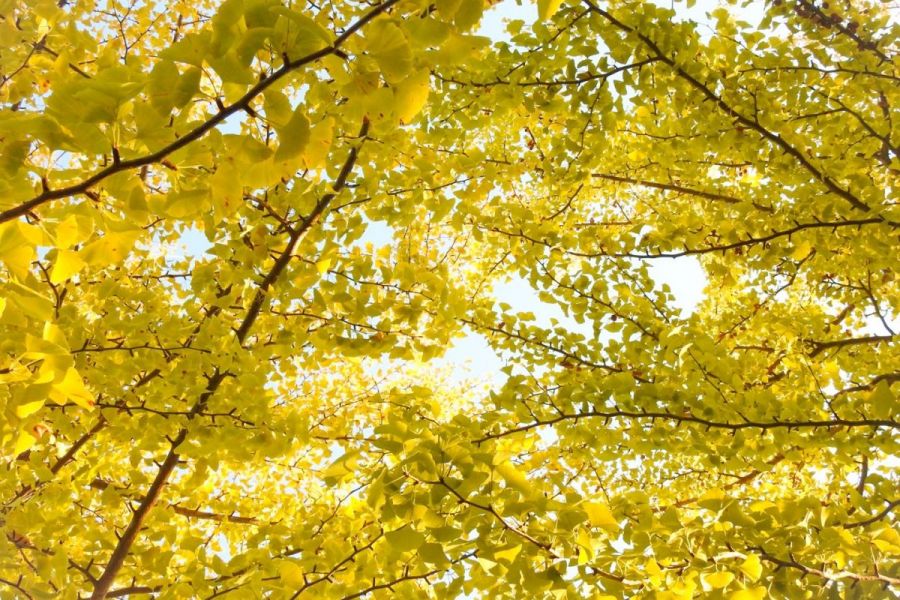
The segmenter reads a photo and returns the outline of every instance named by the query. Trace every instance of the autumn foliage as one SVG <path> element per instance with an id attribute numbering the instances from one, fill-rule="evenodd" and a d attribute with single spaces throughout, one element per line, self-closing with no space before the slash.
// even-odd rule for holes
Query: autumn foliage
<path id="1" fill-rule="evenodd" d="M 478 0 L 324 0 L 0 0 L 0 598 L 728 598 L 888 598 L 900 592 L 898 409 L 900 89 L 900 30 L 891 5 L 871 0 L 785 0 L 697 5 L 639 0 L 538 0 L 536 5 Z M 654 274 L 687 260 L 702 267 L 707 284 L 697 310 L 685 310 Z M 487 343 L 504 365 L 498 373 L 468 372 L 444 357 L 449 346 Z M 498 293 L 509 282 L 531 289 L 546 313 L 533 314 Z"/>

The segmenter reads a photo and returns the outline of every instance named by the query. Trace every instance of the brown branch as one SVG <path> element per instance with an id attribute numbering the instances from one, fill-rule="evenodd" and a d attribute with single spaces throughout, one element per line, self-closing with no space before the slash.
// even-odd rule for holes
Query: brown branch
<path id="1" fill-rule="evenodd" d="M 133 513 L 128 525 L 119 540 L 102 575 L 98 578 L 90 600 L 101 600 L 106 597 L 131 548 L 135 541 L 144 521 L 161 494 L 163 488 L 180 460 L 178 448 L 187 439 L 188 429 L 183 427 L 171 442 L 167 456 L 161 464 L 151 485 L 138 507 Z M 253 301 L 236 333 L 237 341 L 242 344 L 261 311 L 268 289 L 274 284 L 293 256 L 293 250 L 298 241 L 318 219 L 330 202 L 345 185 L 346 181 L 356 162 L 359 147 L 353 146 L 330 192 L 324 196 L 299 227 L 292 232 L 287 245 L 259 286 Z M 201 413 L 226 377 L 224 372 L 216 370 L 208 380 L 207 388 L 200 396 L 187 416 L 188 420 Z M 364 119 L 359 137 L 364 139 L 370 123 Z M 366 21 L 376 14 L 377 9 L 367 14 Z M 386 7 L 395 0 L 379 6 Z"/>
<path id="2" fill-rule="evenodd" d="M 55 475 L 65 466 L 74 460 L 76 454 L 85 444 L 107 425 L 106 419 L 101 415 L 96 425 L 77 439 L 67 451 L 60 457 L 56 461 L 50 468 L 50 472 Z M 31 485 L 25 485 L 8 501 L 4 504 L 1 512 L 7 512 L 10 507 L 17 501 L 26 496 L 34 494 L 40 488 L 47 484 L 51 480 L 43 480 Z"/>
<path id="3" fill-rule="evenodd" d="M 868 383 L 856 385 L 841 389 L 835 393 L 833 397 L 836 398 L 845 394 L 871 390 L 879 383 L 882 381 L 886 381 L 890 384 L 900 381 L 900 372 L 895 372 L 878 375 L 872 378 Z"/>
<path id="4" fill-rule="evenodd" d="M 799 16 L 824 28 L 832 30 L 851 39 L 861 50 L 871 50 L 883 63 L 891 63 L 892 59 L 879 49 L 876 41 L 863 39 L 858 33 L 858 23 L 845 24 L 838 14 L 827 15 L 821 7 L 816 5 L 811 0 L 799 0 L 793 11 Z M 829 6 L 826 1 L 825 6 Z"/>
<path id="5" fill-rule="evenodd" d="M 29 600 L 33 600 L 34 597 L 25 590 L 21 585 L 21 575 L 18 582 L 14 582 L 0 577 L 0 582 L 9 586 L 15 589 L 25 597 Z"/>
<path id="6" fill-rule="evenodd" d="M 330 580 L 332 576 L 346 564 L 354 561 L 357 555 L 372 548 L 377 541 L 383 536 L 383 531 L 379 531 L 377 535 L 365 545 L 359 547 L 353 546 L 353 552 L 337 563 L 326 573 L 323 573 L 321 577 L 310 581 L 306 581 L 304 585 L 294 592 L 290 600 L 294 600 L 308 589 L 326 580 Z"/>
<path id="7" fill-rule="evenodd" d="M 139 157 L 112 162 L 104 168 L 78 183 L 58 189 L 46 189 L 41 194 L 0 213 L 0 223 L 15 219 L 27 214 L 36 208 L 51 201 L 87 192 L 91 187 L 120 172 L 160 162 L 174 152 L 198 140 L 232 115 L 250 108 L 253 101 L 267 89 L 293 71 L 330 55 L 340 55 L 344 53 L 339 49 L 343 43 L 367 23 L 395 5 L 400 0 L 387 0 L 383 3 L 376 6 L 358 20 L 339 36 L 331 45 L 293 61 L 286 61 L 284 65 L 252 87 L 247 93 L 234 103 L 223 107 L 209 119 L 186 134 L 155 152 Z"/>
<path id="8" fill-rule="evenodd" d="M 840 186 L 837 182 L 814 165 L 810 161 L 803 153 L 778 134 L 767 129 L 754 119 L 749 118 L 736 110 L 708 87 L 664 53 L 660 47 L 647 35 L 624 23 L 596 5 L 592 0 L 584 0 L 591 10 L 624 32 L 633 34 L 663 62 L 668 64 L 677 75 L 697 90 L 723 112 L 745 127 L 753 130 L 772 144 L 791 156 L 817 180 L 822 182 L 830 191 L 848 202 L 859 211 L 870 212 L 871 208 L 847 189 Z"/>
<path id="9" fill-rule="evenodd" d="M 610 419 L 619 418 L 640 420 L 645 419 L 695 424 L 712 429 L 723 429 L 733 431 L 748 429 L 770 430 L 777 429 L 860 428 L 876 428 L 885 427 L 900 430 L 900 422 L 889 419 L 861 419 L 855 420 L 843 419 L 821 420 L 779 421 L 755 421 L 747 420 L 738 423 L 713 421 L 687 414 L 676 414 L 668 412 L 631 411 L 615 410 L 606 412 L 595 410 L 579 413 L 565 413 L 550 419 L 537 421 L 497 433 L 488 434 L 472 442 L 476 444 L 528 431 L 540 427 L 553 425 L 565 421 L 592 418 Z"/>
<path id="10" fill-rule="evenodd" d="M 215 521 L 220 522 L 257 525 L 261 523 L 258 519 L 251 517 L 244 517 L 231 514 L 225 514 L 187 508 L 177 504 L 170 504 L 169 506 L 175 513 L 189 518 Z M 143 501 L 145 497 L 129 492 L 124 487 L 116 486 L 105 480 L 100 478 L 95 478 L 90 484 L 91 489 L 104 490 L 112 486 L 118 491 L 120 495 L 134 499 L 138 501 Z"/>
<path id="11" fill-rule="evenodd" d="M 137 585 L 127 586 L 129 587 L 118 588 L 110 591 L 107 595 L 108 598 L 113 598 L 127 596 L 134 594 L 152 594 L 162 590 L 162 586 L 157 586 L 153 587 Z"/>
<path id="12" fill-rule="evenodd" d="M 674 184 L 669 184 L 646 180 L 601 173 L 592 173 L 591 177 L 617 182 L 674 192 L 713 200 L 722 201 L 731 204 L 737 204 L 744 201 L 732 196 L 688 188 Z"/>
<path id="13" fill-rule="evenodd" d="M 877 572 L 871 575 L 854 573 L 846 571 L 834 572 L 827 572 L 823 570 L 807 566 L 796 561 L 792 557 L 788 560 L 778 558 L 766 552 L 761 548 L 756 548 L 761 558 L 780 567 L 795 569 L 801 571 L 805 575 L 814 575 L 819 577 L 828 581 L 838 581 L 841 579 L 850 579 L 856 582 L 870 581 L 875 582 L 881 582 L 888 585 L 896 586 L 900 585 L 900 578 L 892 577 L 881 574 Z"/>
<path id="14" fill-rule="evenodd" d="M 874 344 L 880 344 L 891 340 L 896 336 L 890 335 L 875 335 L 856 338 L 848 338 L 839 340 L 825 341 L 806 340 L 813 346 L 813 349 L 808 356 L 813 357 L 830 348 L 840 348 L 851 345 Z"/>
<path id="15" fill-rule="evenodd" d="M 847 529 L 858 527 L 864 527 L 881 520 L 893 511 L 894 508 L 900 505 L 900 499 L 896 499 L 889 502 L 886 508 L 873 516 L 867 519 L 860 521 L 848 523 L 842 526 Z"/>
<path id="16" fill-rule="evenodd" d="M 618 73 L 635 68 L 639 69 L 648 64 L 659 61 L 660 57 L 652 57 L 641 61 L 616 67 L 603 73 L 591 73 L 572 79 L 565 79 L 545 81 L 541 80 L 534 80 L 515 82 L 498 78 L 496 80 L 487 82 L 465 81 L 450 77 L 446 77 L 434 72 L 433 76 L 441 82 L 455 84 L 463 87 L 488 88 L 499 85 L 505 85 L 523 87 L 549 87 L 579 85 L 599 79 L 604 80 Z"/>
<path id="17" fill-rule="evenodd" d="M 404 582 L 425 579 L 434 575 L 448 571 L 450 567 L 441 569 L 434 569 L 425 573 L 413 574 L 406 573 L 402 576 L 391 581 L 378 584 L 374 584 L 364 589 L 352 594 L 343 597 L 342 600 L 351 600 L 365 596 L 373 592 L 384 589 L 393 590 L 393 586 Z M 477 550 L 465 553 L 458 558 L 450 561 L 452 566 L 477 555 Z"/>

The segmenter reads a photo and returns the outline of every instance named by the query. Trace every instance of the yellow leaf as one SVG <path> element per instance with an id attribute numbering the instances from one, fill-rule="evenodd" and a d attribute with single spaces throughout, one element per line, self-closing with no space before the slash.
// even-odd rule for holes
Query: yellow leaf
<path id="1" fill-rule="evenodd" d="M 762 586 L 757 586 L 757 587 L 740 590 L 733 593 L 729 596 L 729 600 L 761 600 L 767 596 L 766 588 Z"/>
<path id="2" fill-rule="evenodd" d="M 562 4 L 562 0 L 538 0 L 538 14 L 540 20 L 548 20 L 556 13 Z"/>
<path id="3" fill-rule="evenodd" d="M 504 550 L 494 552 L 493 556 L 498 559 L 507 561 L 512 563 L 521 550 L 522 546 L 523 545 L 519 544 Z"/>
<path id="4" fill-rule="evenodd" d="M 376 60 L 386 81 L 392 84 L 403 79 L 412 67 L 412 54 L 410 46 L 402 30 L 392 22 L 385 20 L 372 22 L 366 33 L 368 53 Z"/>
<path id="5" fill-rule="evenodd" d="M 75 216 L 70 216 L 60 222 L 56 229 L 56 245 L 60 248 L 67 248 L 78 242 L 80 237 L 78 222 Z"/>
<path id="6" fill-rule="evenodd" d="M 469 29 L 478 24 L 482 17 L 484 10 L 484 0 L 462 0 L 454 16 L 454 22 L 459 30 L 464 31 Z"/>
<path id="7" fill-rule="evenodd" d="M 426 506 L 418 504 L 413 507 L 413 515 L 417 523 L 428 528 L 437 528 L 442 526 L 446 523 L 442 517 Z"/>
<path id="8" fill-rule="evenodd" d="M 890 416 L 897 408 L 897 402 L 887 380 L 881 380 L 874 388 L 867 398 L 868 402 L 877 409 L 880 415 Z"/>
<path id="9" fill-rule="evenodd" d="M 739 567 L 742 572 L 753 581 L 759 580 L 762 570 L 762 565 L 759 556 L 755 554 L 749 554 Z"/>
<path id="10" fill-rule="evenodd" d="M 20 418 L 25 418 L 36 412 L 42 408 L 44 404 L 44 400 L 38 400 L 36 401 L 30 402 L 22 404 L 16 407 L 16 415 Z"/>
<path id="11" fill-rule="evenodd" d="M 700 498 L 700 500 L 720 500 L 725 498 L 725 494 L 723 490 L 717 487 L 707 489 L 704 493 Z"/>
<path id="12" fill-rule="evenodd" d="M 293 115 L 293 109 L 290 102 L 284 94 L 277 90 L 273 89 L 268 89 L 264 95 L 264 108 L 267 121 L 277 128 L 284 127 L 289 121 Z"/>
<path id="13" fill-rule="evenodd" d="M 417 551 L 419 555 L 426 563 L 435 564 L 446 564 L 448 560 L 442 546 L 436 543 L 425 543 Z"/>
<path id="14" fill-rule="evenodd" d="M 320 275 L 324 275 L 327 272 L 331 265 L 332 261 L 330 258 L 328 258 L 316 262 L 315 265 L 317 270 Z"/>
<path id="15" fill-rule="evenodd" d="M 54 308 L 54 304 L 48 299 L 28 287 L 13 281 L 7 283 L 8 288 L 16 290 L 16 293 L 10 293 L 8 297 L 9 301 L 16 307 L 28 316 L 40 321 L 46 321 L 52 318 Z"/>
<path id="16" fill-rule="evenodd" d="M 57 284 L 67 280 L 80 271 L 86 264 L 77 251 L 69 250 L 59 250 L 50 275 L 50 280 L 52 284 Z"/>
<path id="17" fill-rule="evenodd" d="M 604 504 L 591 502 L 583 503 L 584 509 L 592 526 L 598 527 L 612 531 L 618 531 L 619 525 L 608 506 Z"/>
<path id="18" fill-rule="evenodd" d="M 294 113 L 286 125 L 282 128 L 277 130 L 279 138 L 279 146 L 275 154 L 275 161 L 281 161 L 288 160 L 302 154 L 306 148 L 310 138 L 310 124 L 309 120 L 302 110 L 297 109 Z"/>
<path id="19" fill-rule="evenodd" d="M 310 169 L 320 168 L 325 166 L 327 157 L 332 144 L 333 138 L 334 118 L 328 117 L 318 123 L 312 128 L 308 145 L 304 153 L 304 158 L 305 166 Z"/>
<path id="20" fill-rule="evenodd" d="M 410 76 L 394 88 L 394 112 L 401 124 L 408 124 L 426 105 L 430 89 L 430 73 L 426 70 L 422 70 Z"/>
<path id="21" fill-rule="evenodd" d="M 512 463 L 507 461 L 495 467 L 497 472 L 509 486 L 527 494 L 531 492 L 531 487 L 525 475 L 517 468 Z"/>
<path id="22" fill-rule="evenodd" d="M 243 189 L 240 170 L 230 158 L 224 158 L 210 179 L 210 191 L 214 206 L 221 211 L 221 216 L 225 217 L 233 215 L 241 206 L 243 202 Z"/>
<path id="23" fill-rule="evenodd" d="M 123 261 L 134 244 L 139 234 L 138 232 L 112 232 L 86 245 L 82 252 L 81 256 L 86 263 L 95 266 L 102 267 Z"/>
<path id="24" fill-rule="evenodd" d="M 717 589 L 725 587 L 734 580 L 734 574 L 726 571 L 702 574 L 701 579 L 706 589 Z"/>
<path id="25" fill-rule="evenodd" d="M 70 367 L 66 372 L 62 380 L 53 384 L 50 394 L 51 399 L 61 404 L 67 399 L 84 408 L 91 408 L 95 405 L 94 396 L 88 391 L 76 369 Z"/>
<path id="26" fill-rule="evenodd" d="M 293 587 L 298 587 L 304 584 L 303 569 L 294 561 L 285 559 L 278 562 L 277 568 L 281 581 L 287 585 Z"/>
<path id="27" fill-rule="evenodd" d="M 425 542 L 425 537 L 411 527 L 407 526 L 384 534 L 386 539 L 392 549 L 400 552 L 404 552 L 417 549 Z"/>
<path id="28" fill-rule="evenodd" d="M 662 571 L 655 559 L 651 557 L 646 561 L 644 569 L 648 576 L 650 582 L 655 588 L 662 584 Z"/>
<path id="29" fill-rule="evenodd" d="M 26 431 L 21 431 L 15 443 L 13 454 L 17 455 L 30 449 L 36 442 L 36 438 Z"/>
<path id="30" fill-rule="evenodd" d="M 795 260 L 801 260 L 807 257 L 812 249 L 812 244 L 808 241 L 804 241 L 795 246 L 795 247 L 790 256 Z"/>
<path id="31" fill-rule="evenodd" d="M 18 222 L 0 224 L 0 258 L 14 275 L 22 280 L 27 276 L 34 253 L 34 244 L 30 229 Z"/>
<path id="32" fill-rule="evenodd" d="M 477 557 L 477 560 L 484 570 L 488 572 L 494 567 L 497 566 L 497 563 L 493 561 L 481 557 Z"/>

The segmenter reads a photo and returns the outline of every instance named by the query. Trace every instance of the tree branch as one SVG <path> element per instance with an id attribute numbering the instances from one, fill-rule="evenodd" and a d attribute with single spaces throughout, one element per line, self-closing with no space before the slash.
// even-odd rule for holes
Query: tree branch
<path id="1" fill-rule="evenodd" d="M 161 494 L 162 490 L 180 459 L 178 448 L 187 439 L 188 429 L 183 427 L 171 442 L 169 452 L 159 468 L 152 484 L 134 512 L 124 533 L 119 539 L 107 565 L 94 587 L 90 600 L 101 600 L 106 597 L 134 542 L 144 521 Z M 291 233 L 289 242 L 259 286 L 253 301 L 236 333 L 237 341 L 242 344 L 261 311 L 267 291 L 276 281 L 292 258 L 295 245 L 324 211 L 330 202 L 345 185 L 346 181 L 356 162 L 359 147 L 353 146 L 330 192 L 324 195 L 300 226 Z M 227 376 L 224 372 L 216 370 L 209 379 L 207 387 L 187 415 L 188 421 L 201 412 Z M 364 119 L 359 137 L 364 139 L 369 127 L 368 120 Z"/>
<path id="2" fill-rule="evenodd" d="M 160 162 L 174 152 L 198 140 L 233 114 L 246 110 L 257 97 L 274 84 L 293 71 L 330 55 L 338 54 L 343 43 L 367 23 L 397 4 L 400 0 L 388 0 L 376 6 L 353 24 L 329 46 L 295 60 L 286 62 L 283 66 L 255 85 L 243 96 L 231 105 L 224 106 L 209 119 L 186 134 L 155 152 L 139 157 L 114 162 L 79 183 L 53 190 L 44 190 L 41 194 L 0 213 L 0 223 L 15 219 L 27 214 L 36 208 L 51 201 L 83 193 L 116 173 Z"/>

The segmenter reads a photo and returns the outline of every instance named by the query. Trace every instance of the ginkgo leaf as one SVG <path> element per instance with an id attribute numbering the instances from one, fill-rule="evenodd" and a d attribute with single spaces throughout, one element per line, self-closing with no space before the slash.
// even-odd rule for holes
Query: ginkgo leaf
<path id="1" fill-rule="evenodd" d="M 461 0 L 454 14 L 454 23 L 462 31 L 468 30 L 478 24 L 481 20 L 484 9 L 484 0 Z"/>
<path id="2" fill-rule="evenodd" d="M 299 587 L 303 586 L 305 582 L 303 569 L 294 561 L 289 559 L 282 559 L 277 564 L 279 576 L 282 582 L 291 587 Z"/>
<path id="3" fill-rule="evenodd" d="M 409 123 L 423 108 L 427 104 L 430 88 L 430 74 L 426 71 L 421 71 L 411 75 L 403 81 L 394 87 L 394 110 L 395 114 L 402 124 Z"/>
<path id="4" fill-rule="evenodd" d="M 315 264 L 317 271 L 321 276 L 327 273 L 331 265 L 332 261 L 329 257 L 318 261 Z"/>
<path id="5" fill-rule="evenodd" d="M 180 108 L 187 104 L 198 91 L 202 73 L 198 67 L 188 67 L 182 75 L 175 63 L 169 60 L 160 60 L 154 68 L 150 76 L 150 81 L 147 92 L 152 106 L 161 114 L 168 115 L 172 108 Z"/>
<path id="6" fill-rule="evenodd" d="M 592 526 L 601 528 L 612 531 L 618 530 L 619 526 L 609 507 L 604 504 L 592 502 L 587 502 L 581 505 L 587 514 L 590 522 Z"/>
<path id="7" fill-rule="evenodd" d="M 333 142 L 335 120 L 331 117 L 327 117 L 312 127 L 308 144 L 304 152 L 304 162 L 307 168 L 311 169 L 320 168 L 326 165 L 328 154 Z"/>
<path id="8" fill-rule="evenodd" d="M 291 103 L 283 93 L 276 89 L 270 89 L 265 92 L 264 97 L 264 106 L 266 118 L 276 129 L 287 125 L 295 113 Z"/>
<path id="9" fill-rule="evenodd" d="M 123 260 L 133 246 L 139 234 L 138 232 L 109 232 L 102 237 L 86 245 L 80 253 L 82 260 L 88 265 L 96 267 L 103 267 Z"/>
<path id="10" fill-rule="evenodd" d="M 404 552 L 414 550 L 422 546 L 425 541 L 425 536 L 408 526 L 386 533 L 385 537 L 391 549 L 400 552 Z"/>
<path id="11" fill-rule="evenodd" d="M 562 0 L 538 0 L 538 15 L 540 20 L 546 20 L 551 18 L 559 9 L 562 4 Z"/>
<path id="12" fill-rule="evenodd" d="M 20 418 L 25 418 L 33 414 L 42 408 L 44 404 L 45 400 L 38 400 L 21 404 L 16 407 L 16 416 Z"/>
<path id="13" fill-rule="evenodd" d="M 306 148 L 310 138 L 310 123 L 305 113 L 301 109 L 297 109 L 293 114 L 287 124 L 282 128 L 278 130 L 279 138 L 279 145 L 275 155 L 275 161 L 282 161 L 291 159 L 303 153 Z"/>
<path id="14" fill-rule="evenodd" d="M 762 572 L 762 567 L 760 557 L 755 554 L 749 554 L 739 567 L 742 572 L 753 581 L 758 580 Z"/>
<path id="15" fill-rule="evenodd" d="M 210 179 L 210 192 L 214 205 L 225 217 L 233 215 L 243 204 L 243 188 L 240 170 L 233 160 L 226 159 L 217 167 L 216 171 Z"/>
<path id="16" fill-rule="evenodd" d="M 381 20 L 373 23 L 366 33 L 367 51 L 378 63 L 386 80 L 390 83 L 396 83 L 403 79 L 410 71 L 413 61 L 410 45 L 401 29 L 391 21 Z"/>
<path id="17" fill-rule="evenodd" d="M 808 240 L 804 240 L 796 245 L 791 253 L 791 257 L 797 260 L 802 260 L 806 258 L 809 254 L 812 249 L 812 244 Z"/>
<path id="18" fill-rule="evenodd" d="M 868 397 L 868 401 L 877 411 L 881 415 L 890 416 L 898 410 L 898 404 L 887 380 L 881 380 L 876 385 Z"/>
<path id="19" fill-rule="evenodd" d="M 717 589 L 725 587 L 734 580 L 734 574 L 726 571 L 721 571 L 713 573 L 706 573 L 701 576 L 702 581 L 706 589 Z"/>
<path id="20" fill-rule="evenodd" d="M 54 261 L 53 268 L 50 274 L 50 281 L 56 285 L 67 280 L 78 273 L 86 264 L 78 252 L 69 250 L 60 250 L 57 254 L 56 260 Z"/>
<path id="21" fill-rule="evenodd" d="M 525 494 L 530 494 L 532 487 L 527 478 L 517 467 L 510 462 L 503 462 L 495 467 L 498 474 L 500 474 L 504 481 L 510 486 Z"/>
<path id="22" fill-rule="evenodd" d="M 443 565 L 448 563 L 449 561 L 441 545 L 434 543 L 423 543 L 418 549 L 418 553 L 426 563 L 437 565 Z"/>
<path id="23" fill-rule="evenodd" d="M 56 246 L 62 249 L 66 249 L 79 242 L 81 235 L 81 227 L 79 226 L 78 219 L 74 216 L 67 217 L 58 224 L 55 231 L 56 235 Z"/>
<path id="24" fill-rule="evenodd" d="M 82 378 L 74 368 L 68 368 L 61 380 L 53 384 L 50 394 L 50 398 L 61 405 L 68 400 L 73 402 L 83 408 L 92 408 L 95 403 L 94 397 L 86 387 L 83 382 Z"/>
<path id="25" fill-rule="evenodd" d="M 505 561 L 510 563 L 514 561 L 522 549 L 522 544 L 516 544 L 504 550 L 497 550 L 493 552 L 493 557 L 499 560 Z"/>
<path id="26" fill-rule="evenodd" d="M 38 439 L 26 431 L 21 431 L 18 435 L 13 450 L 13 454 L 16 455 L 20 454 L 32 448 Z"/>
<path id="27" fill-rule="evenodd" d="M 732 593 L 728 597 L 729 600 L 761 600 L 767 596 L 766 588 L 763 586 L 757 586 L 757 587 L 738 590 Z"/>

